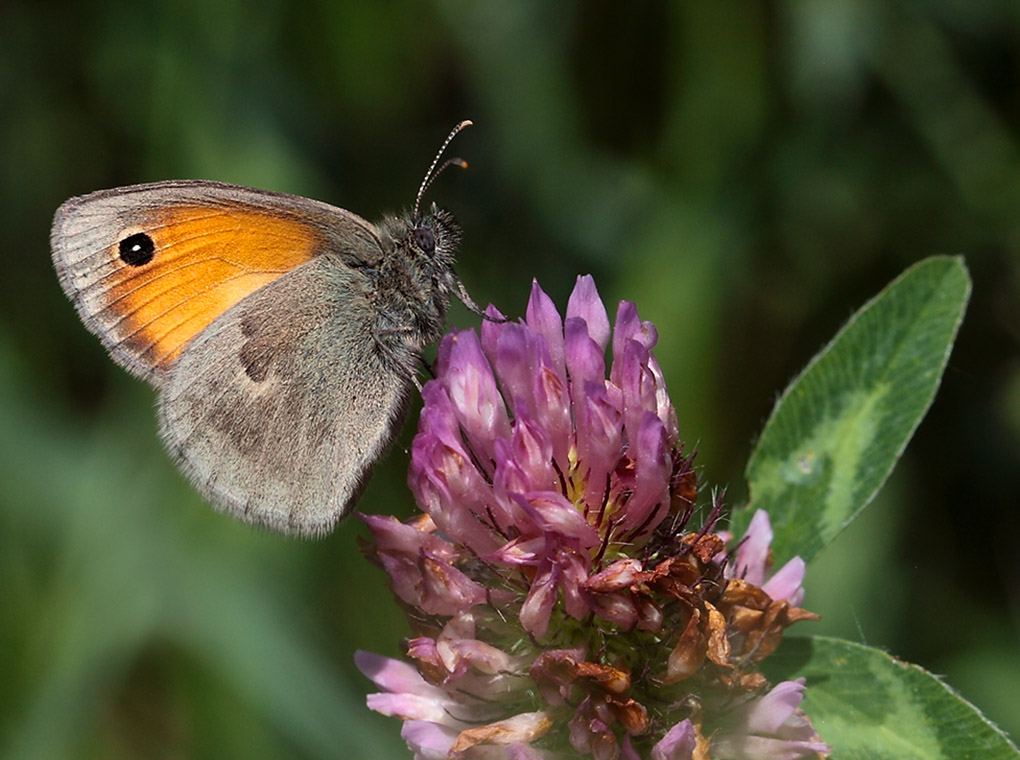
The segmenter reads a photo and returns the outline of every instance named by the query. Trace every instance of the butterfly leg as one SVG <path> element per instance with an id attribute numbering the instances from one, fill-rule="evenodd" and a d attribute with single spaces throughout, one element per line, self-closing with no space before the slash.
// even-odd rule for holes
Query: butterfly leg
<path id="1" fill-rule="evenodd" d="M 468 310 L 487 321 L 498 323 L 505 323 L 511 320 L 506 317 L 493 317 L 475 303 L 467 291 L 462 281 L 458 278 L 454 277 L 454 281 L 456 285 L 458 297 Z"/>

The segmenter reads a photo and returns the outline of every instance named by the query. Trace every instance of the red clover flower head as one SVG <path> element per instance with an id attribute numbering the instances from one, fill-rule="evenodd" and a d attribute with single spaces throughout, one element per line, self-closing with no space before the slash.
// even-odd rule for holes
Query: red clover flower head
<path id="1" fill-rule="evenodd" d="M 786 681 L 771 687 L 756 665 L 779 645 L 785 627 L 816 616 L 802 609 L 804 564 L 798 557 L 771 574 L 769 517 L 759 511 L 735 551 L 715 529 L 723 506 L 715 495 L 702 524 L 692 530 L 698 478 L 679 438 L 677 418 L 653 352 L 658 333 L 629 302 L 620 302 L 613 328 L 591 277 L 580 277 L 566 307 L 565 320 L 535 282 L 523 322 L 504 322 L 492 306 L 479 331 L 452 331 L 439 344 L 435 379 L 425 385 L 419 431 L 412 445 L 409 483 L 423 514 L 403 523 L 392 517 L 362 515 L 375 539 L 365 550 L 385 570 L 415 632 L 407 644 L 408 663 L 359 651 L 356 664 L 382 691 L 367 697 L 370 709 L 404 719 L 402 735 L 419 760 L 447 758 L 526 760 L 592 756 L 600 760 L 706 760 L 820 757 L 828 751 L 800 708 L 804 681 Z"/>

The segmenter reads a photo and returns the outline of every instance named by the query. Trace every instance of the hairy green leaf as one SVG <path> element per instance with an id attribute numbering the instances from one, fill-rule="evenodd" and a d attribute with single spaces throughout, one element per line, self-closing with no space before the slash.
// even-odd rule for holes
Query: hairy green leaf
<path id="1" fill-rule="evenodd" d="M 752 507 L 768 511 L 776 535 L 772 545 L 778 564 L 796 554 L 809 561 L 866 506 L 884 483 L 934 398 L 970 294 L 970 280 L 962 259 L 942 256 L 930 258 L 911 267 L 856 313 L 780 397 L 747 466 Z M 749 521 L 750 509 L 736 515 L 738 528 Z"/>
<path id="2" fill-rule="evenodd" d="M 1020 753 L 1004 733 L 936 676 L 915 665 L 905 663 L 877 649 L 839 639 L 818 637 L 786 639 L 780 649 L 763 664 L 768 676 L 777 681 L 803 675 L 808 679 L 802 706 L 823 739 L 833 747 L 833 758 L 848 760 L 1018 760 Z"/>

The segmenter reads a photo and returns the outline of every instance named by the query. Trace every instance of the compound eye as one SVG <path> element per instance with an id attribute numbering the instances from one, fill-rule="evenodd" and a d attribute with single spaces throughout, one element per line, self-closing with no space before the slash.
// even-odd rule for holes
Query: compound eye
<path id="1" fill-rule="evenodd" d="M 435 250 L 435 240 L 433 231 L 427 227 L 415 227 L 411 234 L 413 243 L 424 253 L 430 254 Z"/>

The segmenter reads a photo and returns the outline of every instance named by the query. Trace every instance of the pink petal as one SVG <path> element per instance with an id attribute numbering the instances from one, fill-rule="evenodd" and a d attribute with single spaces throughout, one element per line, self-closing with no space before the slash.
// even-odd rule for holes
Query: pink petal
<path id="1" fill-rule="evenodd" d="M 609 477 L 616 467 L 622 454 L 623 436 L 623 418 L 620 409 L 612 404 L 604 383 L 586 383 L 584 408 L 575 408 L 579 429 L 577 445 L 579 461 L 587 468 L 584 500 L 592 508 L 597 508 L 606 497 L 606 491 L 610 486 Z"/>
<path id="2" fill-rule="evenodd" d="M 586 321 L 588 334 L 604 351 L 609 342 L 610 330 L 607 312 L 595 285 L 594 278 L 590 275 L 584 275 L 578 277 L 574 288 L 569 298 L 566 313 L 567 318 L 577 317 Z"/>
<path id="3" fill-rule="evenodd" d="M 513 455 L 510 441 L 503 439 L 495 441 L 494 448 L 496 467 L 493 477 L 493 489 L 498 500 L 511 495 L 519 495 L 532 490 L 530 477 Z M 505 523 L 503 529 L 509 526 Z"/>
<path id="4" fill-rule="evenodd" d="M 621 301 L 618 307 L 613 337 L 613 344 L 614 360 L 617 359 L 626 342 L 634 340 L 650 351 L 656 345 L 658 337 L 657 330 L 651 322 L 640 321 L 635 303 L 625 301 Z"/>
<path id="5" fill-rule="evenodd" d="M 619 377 L 623 401 L 624 428 L 630 441 L 635 441 L 639 435 L 646 412 L 657 412 L 655 379 L 648 365 L 649 354 L 646 348 L 635 341 L 629 341 L 625 344 Z M 614 371 L 618 368 L 615 362 Z"/>
<path id="6" fill-rule="evenodd" d="M 423 550 L 420 556 L 419 565 L 422 577 L 422 597 L 418 605 L 428 614 L 455 615 L 475 605 L 484 602 L 486 597 L 485 588 L 473 580 L 462 571 L 427 550 Z"/>
<path id="7" fill-rule="evenodd" d="M 769 548 L 773 535 L 767 513 L 759 509 L 754 514 L 738 550 L 732 574 L 728 576 L 746 580 L 750 584 L 761 586 L 764 581 Z"/>
<path id="8" fill-rule="evenodd" d="M 502 650 L 496 647 L 476 639 L 458 639 L 449 643 L 450 651 L 465 661 L 473 668 L 479 672 L 491 675 L 512 670 L 516 664 L 514 658 Z"/>
<path id="9" fill-rule="evenodd" d="M 547 540 L 544 536 L 530 538 L 518 538 L 507 543 L 496 551 L 485 556 L 487 560 L 509 564 L 528 565 L 537 564 L 539 560 L 545 556 Z"/>
<path id="10" fill-rule="evenodd" d="M 675 409 L 671 402 L 661 367 L 654 355 L 650 354 L 648 362 L 649 369 L 654 379 L 656 391 L 656 411 L 665 426 L 671 447 L 675 445 L 679 439 L 678 423 Z"/>
<path id="11" fill-rule="evenodd" d="M 627 503 L 623 526 L 628 530 L 640 530 L 641 535 L 649 535 L 668 514 L 669 487 L 672 468 L 671 452 L 668 448 L 665 429 L 661 421 L 654 413 L 646 411 L 643 415 L 639 432 L 633 440 L 630 454 L 635 463 L 633 493 Z"/>
<path id="12" fill-rule="evenodd" d="M 452 539 L 477 551 L 488 551 L 498 545 L 491 533 L 476 516 L 492 498 L 492 489 L 475 466 L 473 457 L 466 449 L 454 409 L 445 388 L 436 381 L 430 381 L 423 389 L 424 406 L 419 422 L 419 430 L 412 444 L 408 483 L 420 507 L 429 513 L 442 531 Z"/>
<path id="13" fill-rule="evenodd" d="M 792 606 L 799 606 L 803 602 L 804 592 L 802 585 L 805 574 L 806 564 L 802 558 L 798 556 L 791 559 L 767 581 L 763 584 L 762 588 L 773 600 L 788 600 Z"/>
<path id="14" fill-rule="evenodd" d="M 805 678 L 795 680 L 780 682 L 766 694 L 748 703 L 744 725 L 748 734 L 777 734 L 782 726 L 792 716 L 802 700 L 805 687 Z"/>
<path id="15" fill-rule="evenodd" d="M 685 719 L 671 728 L 662 739 L 652 748 L 650 756 L 652 760 L 691 760 L 695 748 L 696 738 L 692 723 L 689 719 Z"/>
<path id="16" fill-rule="evenodd" d="M 583 406 L 585 386 L 588 382 L 603 386 L 605 382 L 605 359 L 603 350 L 590 336 L 585 322 L 577 318 L 568 318 L 565 324 L 565 358 L 567 370 L 570 379 L 571 399 L 576 407 Z"/>
<path id="17" fill-rule="evenodd" d="M 416 753 L 416 760 L 420 757 L 424 760 L 446 760 L 449 752 L 460 732 L 458 729 L 423 721 L 407 721 L 402 725 L 401 736 L 407 744 L 410 749 Z"/>
<path id="18" fill-rule="evenodd" d="M 616 760 L 619 756 L 619 747 L 615 735 L 603 721 L 597 718 L 585 719 L 586 711 L 581 706 L 569 724 L 569 734 L 571 745 L 580 755 L 589 754 L 598 760 Z"/>
<path id="19" fill-rule="evenodd" d="M 622 374 L 625 349 L 628 343 L 636 336 L 640 329 L 640 323 L 636 307 L 632 302 L 621 301 L 618 306 L 615 324 L 612 337 L 612 353 L 613 361 L 610 376 L 611 382 L 618 386 L 622 386 Z"/>
<path id="20" fill-rule="evenodd" d="M 521 492 L 551 490 L 556 486 L 556 476 L 552 467 L 553 454 L 551 441 L 542 428 L 530 419 L 529 415 L 525 413 L 519 415 L 514 423 L 511 441 L 511 455 L 522 471 L 527 481 L 527 487 L 521 489 Z"/>
<path id="21" fill-rule="evenodd" d="M 555 551 L 555 562 L 559 572 L 558 578 L 563 597 L 565 612 L 576 619 L 583 619 L 589 612 L 588 603 L 581 589 L 582 584 L 587 580 L 589 572 L 590 557 L 587 552 L 579 553 L 570 547 L 562 546 Z"/>
<path id="22" fill-rule="evenodd" d="M 400 553 L 416 556 L 421 550 L 426 548 L 435 555 L 451 561 L 459 553 L 452 544 L 431 532 L 423 529 L 421 523 L 409 524 L 401 522 L 391 515 L 380 515 L 358 514 L 359 518 L 368 526 L 378 547 L 379 551 L 393 554 Z M 435 526 L 426 521 L 433 531 Z"/>
<path id="23" fill-rule="evenodd" d="M 387 716 L 400 718 L 404 720 L 421 720 L 433 722 L 449 721 L 448 709 L 452 703 L 449 699 L 437 700 L 412 694 L 387 692 L 370 694 L 366 698 L 366 703 L 369 709 Z"/>
<path id="24" fill-rule="evenodd" d="M 445 642 L 461 639 L 474 639 L 476 632 L 476 623 L 474 614 L 470 612 L 463 612 L 448 620 L 441 632 L 437 640 Z"/>
<path id="25" fill-rule="evenodd" d="M 583 548 L 590 548 L 599 544 L 600 537 L 597 531 L 587 522 L 582 514 L 561 493 L 554 491 L 529 493 L 516 497 L 517 502 L 532 516 L 537 526 L 545 532 L 555 534 L 560 538 L 575 541 Z"/>
<path id="26" fill-rule="evenodd" d="M 430 698 L 445 697 L 445 693 L 441 690 L 425 681 L 414 666 L 404 662 L 363 650 L 357 650 L 354 655 L 355 663 L 359 670 L 379 687 L 388 691 L 413 694 Z"/>
<path id="27" fill-rule="evenodd" d="M 510 323 L 503 326 L 496 349 L 494 366 L 506 401 L 512 412 L 516 413 L 518 407 L 529 408 L 532 391 L 532 345 L 533 337 L 524 325 Z"/>
<path id="28" fill-rule="evenodd" d="M 441 669 L 447 669 L 441 658 L 436 645 L 436 640 L 426 636 L 411 638 L 407 644 L 407 656 L 425 665 L 428 670 Z"/>
<path id="29" fill-rule="evenodd" d="M 524 628 L 533 636 L 540 638 L 544 636 L 548 629 L 550 616 L 557 599 L 557 585 L 551 569 L 536 578 L 533 582 L 519 614 L 519 618 Z"/>
<path id="30" fill-rule="evenodd" d="M 536 367 L 533 382 L 532 412 L 535 422 L 541 426 L 550 440 L 553 456 L 563 472 L 569 469 L 569 453 L 573 438 L 573 429 L 568 384 L 563 374 L 546 365 L 544 357 L 540 357 L 539 366 Z"/>
<path id="31" fill-rule="evenodd" d="M 559 313 L 549 296 L 540 287 L 537 280 L 533 280 L 531 293 L 526 310 L 526 323 L 533 332 L 545 339 L 553 368 L 563 377 L 565 372 L 564 353 L 563 323 Z"/>
<path id="32" fill-rule="evenodd" d="M 389 576 L 393 593 L 403 601 L 412 606 L 416 606 L 420 603 L 422 579 L 419 564 L 406 556 L 396 555 L 381 552 L 377 555 L 383 569 Z"/>
<path id="33" fill-rule="evenodd" d="M 474 330 L 449 334 L 442 343 L 448 353 L 445 370 L 440 376 L 452 403 L 459 422 L 472 446 L 479 454 L 482 460 L 491 455 L 492 441 L 498 437 L 507 437 L 510 431 L 506 407 L 497 387 L 495 378 Z"/>
<path id="34" fill-rule="evenodd" d="M 713 738 L 711 746 L 712 757 L 722 760 L 742 760 L 746 758 L 769 760 L 793 760 L 831 751 L 818 737 L 806 715 L 798 709 L 803 697 L 805 679 L 801 678 L 794 681 L 781 682 L 763 696 L 752 699 L 732 712 L 728 719 L 733 725 Z"/>
<path id="35" fill-rule="evenodd" d="M 491 304 L 486 309 L 485 314 L 494 319 L 482 319 L 480 329 L 480 340 L 482 348 L 491 366 L 495 366 L 495 361 L 499 339 L 504 329 L 509 322 L 496 320 L 504 320 L 505 316 Z M 437 371 L 442 368 L 437 362 Z"/>

